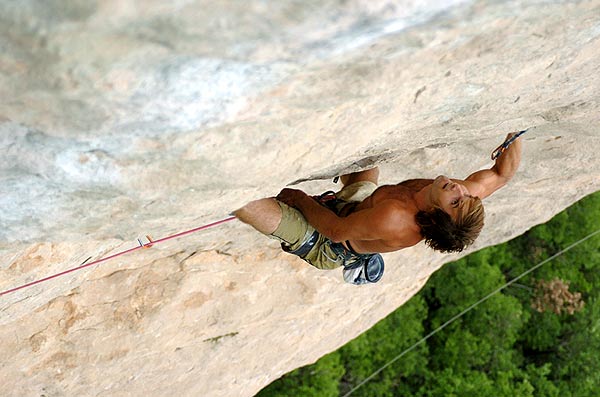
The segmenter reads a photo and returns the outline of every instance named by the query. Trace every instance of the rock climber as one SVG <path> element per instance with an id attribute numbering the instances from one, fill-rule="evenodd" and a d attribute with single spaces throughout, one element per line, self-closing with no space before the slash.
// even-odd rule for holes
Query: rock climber
<path id="1" fill-rule="evenodd" d="M 378 281 L 383 272 L 383 260 L 379 254 L 399 250 L 413 246 L 423 240 L 432 249 L 445 253 L 461 251 L 474 242 L 482 229 L 484 222 L 484 212 L 482 201 L 511 180 L 519 167 L 521 155 L 521 140 L 516 133 L 509 133 L 505 141 L 511 144 L 503 148 L 502 156 L 497 157 L 493 167 L 475 172 L 463 180 L 450 178 L 441 175 L 433 179 L 410 179 L 395 185 L 378 186 L 379 168 L 374 168 L 341 176 L 343 187 L 338 193 L 328 192 L 320 196 L 310 196 L 300 190 L 285 188 L 274 198 L 265 198 L 251 202 L 234 212 L 235 217 L 262 233 L 281 242 L 283 250 L 296 255 L 315 267 L 321 269 L 332 269 L 344 265 L 344 279 L 350 283 L 359 284 Z"/>

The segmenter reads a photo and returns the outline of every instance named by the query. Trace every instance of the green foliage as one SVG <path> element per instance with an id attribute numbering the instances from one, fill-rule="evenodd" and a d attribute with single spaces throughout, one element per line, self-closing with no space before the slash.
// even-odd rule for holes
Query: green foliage
<path id="1" fill-rule="evenodd" d="M 426 318 L 427 310 L 424 300 L 420 296 L 416 296 L 403 306 L 404 310 L 397 310 L 353 341 L 340 349 L 346 370 L 341 390 L 342 395 L 346 393 L 355 385 L 362 381 L 416 342 L 422 337 L 424 331 L 423 322 Z M 413 351 L 403 356 L 388 370 L 381 372 L 371 381 L 360 388 L 354 395 L 359 396 L 395 396 L 394 391 L 399 382 L 411 378 L 426 368 L 427 346 L 422 345 Z"/>
<path id="2" fill-rule="evenodd" d="M 553 375 L 558 382 L 562 395 L 575 397 L 584 396 L 596 396 L 600 388 L 600 297 L 598 292 L 593 299 L 588 300 L 585 309 L 564 326 L 564 335 L 557 348 L 557 356 L 551 357 L 557 370 Z"/>
<path id="3" fill-rule="evenodd" d="M 447 368 L 429 376 L 428 382 L 421 386 L 416 395 L 420 397 L 484 397 L 491 396 L 496 397 L 493 383 L 484 373 L 477 371 L 455 371 L 451 368 Z"/>
<path id="4" fill-rule="evenodd" d="M 538 361 L 535 353 L 542 355 L 539 357 L 544 363 L 547 359 L 544 353 L 548 353 L 555 354 L 562 332 L 562 322 L 560 317 L 551 312 L 538 313 L 534 311 L 532 314 L 531 324 L 536 324 L 523 334 L 522 339 L 525 345 L 531 350 L 529 358 L 533 361 Z"/>
<path id="5" fill-rule="evenodd" d="M 489 298 L 380 372 L 372 379 L 354 392 L 352 396 L 489 397 L 582 397 L 599 395 L 600 383 L 600 234 L 569 251 L 546 263 L 534 272 Z M 365 333 L 335 352 L 324 357 L 315 364 L 295 370 L 261 391 L 260 396 L 334 396 L 343 395 L 423 337 L 515 277 L 594 231 L 600 228 L 600 192 L 585 198 L 544 224 L 505 244 L 484 249 L 456 262 L 447 264 L 431 277 L 425 288 L 404 305 Z M 574 315 L 536 312 L 531 305 L 536 280 L 551 280 L 556 278 L 570 282 L 570 291 L 582 293 L 585 307 Z"/>
<path id="6" fill-rule="evenodd" d="M 537 397 L 555 397 L 562 396 L 559 389 L 548 377 L 551 373 L 552 367 L 550 363 L 547 363 L 539 367 L 531 364 L 526 366 L 525 370 L 527 379 L 533 387 L 535 391 L 534 395 Z"/>
<path id="7" fill-rule="evenodd" d="M 345 371 L 338 352 L 333 352 L 319 359 L 315 364 L 299 368 L 287 374 L 261 391 L 257 396 L 264 397 L 279 397 L 283 396 L 296 397 L 311 397 L 316 396 L 331 397 L 335 397 L 339 396 L 338 385 Z"/>
<path id="8" fill-rule="evenodd" d="M 528 312 L 523 310 L 521 303 L 514 297 L 496 294 L 449 326 L 446 331 L 436 334 L 430 343 L 432 356 L 431 362 L 434 367 L 439 369 L 450 367 L 467 370 L 476 369 L 490 369 L 510 367 L 515 359 L 507 348 L 513 345 L 517 339 L 520 331 L 529 316 Z M 469 264 L 464 261 L 460 261 L 447 265 L 443 272 L 439 272 L 430 281 L 427 286 L 430 307 L 443 305 L 437 310 L 430 313 L 430 328 L 434 329 L 469 306 L 504 284 L 504 279 L 498 268 L 488 264 L 486 258 L 481 257 Z"/>

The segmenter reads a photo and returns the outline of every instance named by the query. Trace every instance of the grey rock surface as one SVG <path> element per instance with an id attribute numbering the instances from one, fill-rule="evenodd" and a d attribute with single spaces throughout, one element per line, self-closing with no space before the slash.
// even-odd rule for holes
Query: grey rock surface
<path id="1" fill-rule="evenodd" d="M 532 128 L 525 136 L 522 167 L 509 185 L 486 200 L 486 227 L 471 251 L 508 240 L 545 221 L 580 198 L 600 189 L 600 77 L 600 1 L 591 1 L 325 1 L 33 1 L 0 1 L 0 292 L 137 245 L 136 239 L 148 235 L 158 238 L 217 220 L 250 200 L 273 195 L 290 183 L 315 194 L 336 187 L 329 181 L 334 175 L 380 165 L 383 184 L 444 174 L 459 178 L 492 164 L 488 156 L 510 131 Z M 460 256 L 436 254 L 423 245 L 386 255 L 386 275 L 377 285 L 357 287 L 342 283 L 341 271 L 319 271 L 280 251 L 277 244 L 235 221 L 161 244 L 0 297 L 0 394 L 26 396 L 250 396 L 287 371 L 312 362 L 357 336 L 409 299 L 438 267 Z"/>

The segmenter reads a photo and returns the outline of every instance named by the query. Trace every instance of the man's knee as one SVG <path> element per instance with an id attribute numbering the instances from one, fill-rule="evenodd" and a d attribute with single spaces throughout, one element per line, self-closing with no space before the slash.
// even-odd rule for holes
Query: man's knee
<path id="1" fill-rule="evenodd" d="M 241 208 L 233 212 L 233 213 L 239 220 L 252 226 L 260 232 L 266 234 L 270 234 L 274 232 L 281 222 L 282 214 L 279 204 L 274 198 L 266 198 L 250 202 Z"/>
<path id="2" fill-rule="evenodd" d="M 349 174 L 341 176 L 341 180 L 344 186 L 350 185 L 350 184 L 362 181 L 368 181 L 372 182 L 376 184 L 378 183 L 379 173 L 379 167 L 375 167 L 370 169 Z"/>

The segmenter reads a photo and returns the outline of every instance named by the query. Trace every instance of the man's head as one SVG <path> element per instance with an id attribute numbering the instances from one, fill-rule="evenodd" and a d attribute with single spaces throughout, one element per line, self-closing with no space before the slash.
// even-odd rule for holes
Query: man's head
<path id="1" fill-rule="evenodd" d="M 431 187 L 429 198 L 432 208 L 427 211 L 420 211 L 416 216 L 416 220 L 421 229 L 421 233 L 425 239 L 426 244 L 435 250 L 443 252 L 459 252 L 474 242 L 483 227 L 484 219 L 484 211 L 481 199 L 471 195 L 465 186 L 444 176 L 439 176 L 434 181 Z"/>

